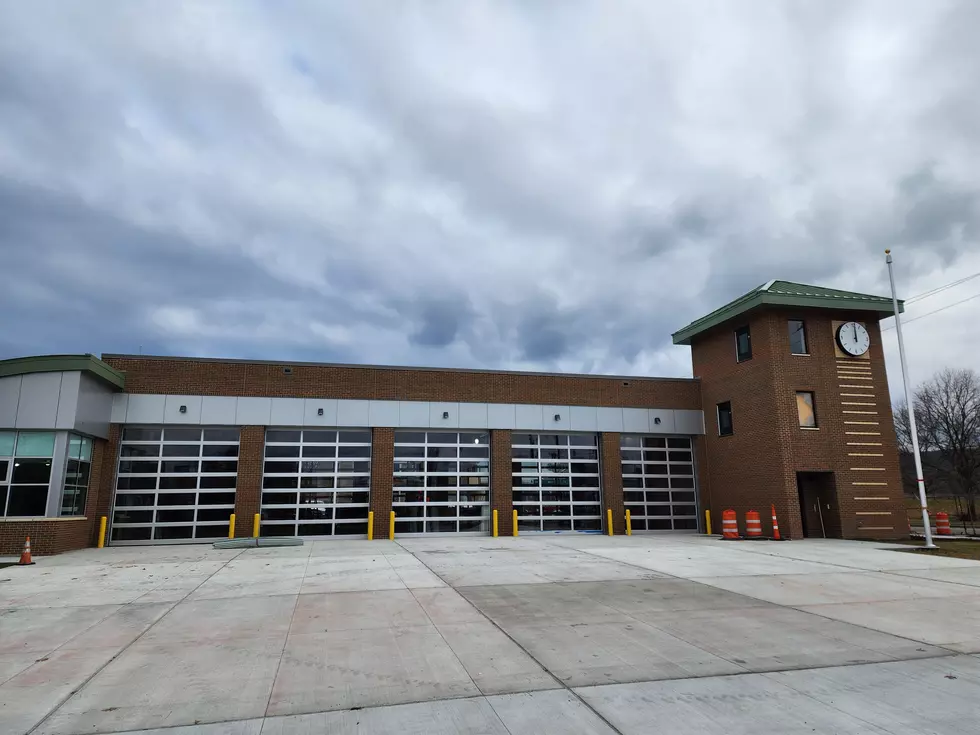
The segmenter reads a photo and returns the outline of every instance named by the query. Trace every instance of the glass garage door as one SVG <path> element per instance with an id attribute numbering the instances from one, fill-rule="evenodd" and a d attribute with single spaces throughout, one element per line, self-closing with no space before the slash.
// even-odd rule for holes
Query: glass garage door
<path id="1" fill-rule="evenodd" d="M 238 428 L 123 427 L 110 537 L 111 543 L 181 542 L 219 538 L 227 535 L 229 517 L 234 510 L 239 448 L 239 432 Z"/>
<path id="2" fill-rule="evenodd" d="M 625 507 L 631 512 L 632 530 L 697 530 L 698 524 L 694 462 L 690 437 L 637 436 L 621 435 L 622 475 Z"/>
<path id="3" fill-rule="evenodd" d="M 268 429 L 266 433 L 260 532 L 260 536 L 357 536 L 366 534 L 369 505 L 372 443 L 370 430 L 328 430 Z"/>
<path id="4" fill-rule="evenodd" d="M 518 511 L 518 531 L 574 531 L 597 532 L 602 529 L 600 471 L 597 436 L 573 434 L 535 434 L 513 433 L 512 439 L 513 506 Z"/>
<path id="5" fill-rule="evenodd" d="M 488 532 L 490 511 L 489 492 L 489 431 L 452 432 L 396 431 L 394 451 L 393 508 L 396 514 L 396 534 Z"/>

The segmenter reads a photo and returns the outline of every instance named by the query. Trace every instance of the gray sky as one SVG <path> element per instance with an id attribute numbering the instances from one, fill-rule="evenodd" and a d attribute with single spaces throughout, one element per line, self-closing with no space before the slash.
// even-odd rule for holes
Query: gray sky
<path id="1" fill-rule="evenodd" d="M 895 250 L 902 296 L 910 296 L 980 270 L 980 50 L 980 3 L 969 0 L 770 2 L 249 2 L 34 2 L 0 5 L 0 357 L 49 352 L 123 352 L 689 376 L 689 350 L 670 345 L 669 332 L 771 277 L 887 294 L 883 248 Z M 980 298 L 908 325 L 913 377 L 919 380 L 943 365 L 976 367 Z M 910 318 L 980 292 L 979 279 L 909 307 Z M 893 330 L 885 334 L 893 385 L 898 375 Z"/>

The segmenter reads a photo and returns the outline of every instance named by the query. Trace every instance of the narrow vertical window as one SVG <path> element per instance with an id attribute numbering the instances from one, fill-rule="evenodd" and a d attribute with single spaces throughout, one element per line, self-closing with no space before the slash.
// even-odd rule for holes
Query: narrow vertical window
<path id="1" fill-rule="evenodd" d="M 800 427 L 807 428 L 816 428 L 817 426 L 815 411 L 814 393 L 806 391 L 799 391 L 795 393 Z"/>
<path id="2" fill-rule="evenodd" d="M 733 427 L 732 408 L 730 402 L 725 402 L 717 405 L 717 410 L 718 430 L 719 436 L 728 436 L 733 434 Z"/>
<path id="3" fill-rule="evenodd" d="M 736 354 L 737 362 L 743 362 L 751 359 L 752 355 L 750 331 L 748 325 L 735 330 Z"/>
<path id="4" fill-rule="evenodd" d="M 791 354 L 798 355 L 809 355 L 807 347 L 805 328 L 805 324 L 803 320 L 788 320 L 788 326 Z"/>

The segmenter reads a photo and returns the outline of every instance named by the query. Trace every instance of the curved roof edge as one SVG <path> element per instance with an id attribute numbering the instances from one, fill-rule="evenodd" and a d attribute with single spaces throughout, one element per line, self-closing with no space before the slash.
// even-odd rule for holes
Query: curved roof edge
<path id="1" fill-rule="evenodd" d="M 5 377 L 44 372 L 65 372 L 78 371 L 85 372 L 119 390 L 123 390 L 125 386 L 125 375 L 91 354 L 81 355 L 50 355 L 30 356 L 0 360 L 0 378 Z"/>
<path id="2" fill-rule="evenodd" d="M 894 315 L 891 297 L 871 295 L 785 281 L 772 280 L 671 334 L 674 345 L 690 345 L 692 338 L 739 315 L 763 305 L 772 305 L 815 308 L 826 308 L 855 311 L 869 311 L 877 313 L 880 319 Z M 898 300 L 899 311 L 904 313 L 904 301 Z"/>

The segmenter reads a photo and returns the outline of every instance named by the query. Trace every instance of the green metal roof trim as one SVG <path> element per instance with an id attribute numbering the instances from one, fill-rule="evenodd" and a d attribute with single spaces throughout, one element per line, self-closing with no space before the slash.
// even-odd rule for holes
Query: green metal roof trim
<path id="1" fill-rule="evenodd" d="M 125 378 L 123 373 L 113 368 L 91 354 L 82 355 L 53 355 L 33 356 L 9 359 L 0 361 L 0 377 L 4 377 L 44 372 L 81 371 L 85 372 L 121 390 L 125 388 Z"/>
<path id="2" fill-rule="evenodd" d="M 891 297 L 870 295 L 785 281 L 774 280 L 760 286 L 672 334 L 673 344 L 691 345 L 691 338 L 739 315 L 763 305 L 772 305 L 814 308 L 830 308 L 860 311 L 873 311 L 884 317 L 893 315 L 893 306 Z M 904 313 L 904 302 L 899 300 L 899 310 Z"/>

